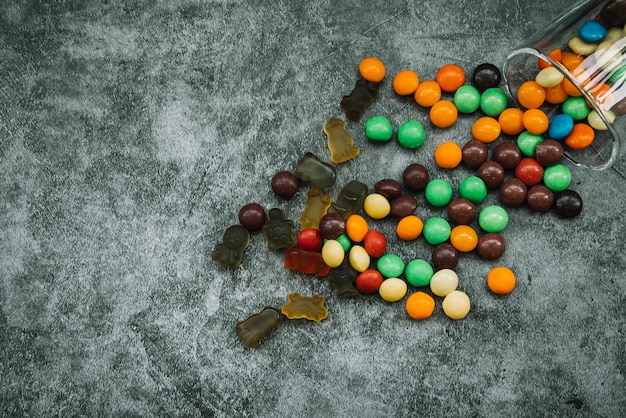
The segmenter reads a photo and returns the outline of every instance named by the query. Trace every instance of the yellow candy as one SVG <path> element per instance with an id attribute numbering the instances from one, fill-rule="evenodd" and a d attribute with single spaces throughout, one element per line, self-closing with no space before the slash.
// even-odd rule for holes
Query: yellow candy
<path id="1" fill-rule="evenodd" d="M 458 285 L 458 276 L 453 270 L 449 269 L 441 269 L 434 274 L 431 279 L 430 284 L 431 291 L 436 295 L 442 297 L 447 295 L 456 289 Z"/>
<path id="2" fill-rule="evenodd" d="M 374 219 L 382 219 L 389 215 L 391 209 L 389 201 L 382 194 L 374 193 L 367 196 L 364 202 L 364 209 L 368 216 Z"/>
<path id="3" fill-rule="evenodd" d="M 568 45 L 572 51 L 577 54 L 587 56 L 593 53 L 597 47 L 597 43 L 591 43 L 584 41 L 581 37 L 576 36 L 569 41 Z"/>
<path id="4" fill-rule="evenodd" d="M 466 317 L 470 310 L 470 302 L 469 298 L 465 293 L 461 291 L 455 290 L 448 294 L 444 299 L 442 303 L 442 307 L 445 314 L 450 318 L 456 320 L 462 319 Z"/>
<path id="5" fill-rule="evenodd" d="M 621 49 L 617 46 L 609 42 L 605 41 L 599 44 L 594 53 L 594 57 L 597 65 L 599 65 L 603 70 L 610 71 L 614 70 L 622 64 L 622 54 Z"/>
<path id="6" fill-rule="evenodd" d="M 382 282 L 379 288 L 379 293 L 381 297 L 385 300 L 389 302 L 396 302 L 402 299 L 406 295 L 407 291 L 407 284 L 402 279 L 396 278 L 388 278 Z"/>
<path id="7" fill-rule="evenodd" d="M 616 42 L 621 39 L 622 39 L 623 35 L 622 29 L 617 27 L 612 27 L 608 29 L 607 34 L 604 40 L 604 42 L 609 42 L 612 44 Z"/>
<path id="8" fill-rule="evenodd" d="M 322 259 L 329 267 L 334 268 L 340 266 L 343 261 L 345 257 L 345 251 L 341 244 L 336 240 L 327 240 L 324 244 L 322 248 Z"/>
<path id="9" fill-rule="evenodd" d="M 608 128 L 596 110 L 592 110 L 589 114 L 587 118 L 588 124 L 593 128 L 597 130 L 607 130 Z M 608 110 L 603 113 L 608 122 L 611 123 L 615 120 L 615 114 L 612 110 Z"/>
<path id="10" fill-rule="evenodd" d="M 550 66 L 543 69 L 536 75 L 535 80 L 538 84 L 545 88 L 549 88 L 554 87 L 558 85 L 563 81 L 564 75 L 555 67 Z"/>
<path id="11" fill-rule="evenodd" d="M 353 269 L 359 272 L 363 272 L 369 268 L 370 264 L 370 256 L 365 249 L 365 248 L 359 245 L 355 245 L 350 249 L 349 256 L 349 262 Z"/>

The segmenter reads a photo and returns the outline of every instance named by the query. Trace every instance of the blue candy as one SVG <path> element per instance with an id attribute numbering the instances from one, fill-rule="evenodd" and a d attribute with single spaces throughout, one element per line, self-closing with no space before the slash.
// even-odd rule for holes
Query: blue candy
<path id="1" fill-rule="evenodd" d="M 585 23 L 579 28 L 578 34 L 580 38 L 587 42 L 593 43 L 602 41 L 607 35 L 608 31 L 606 27 L 596 20 L 592 20 Z"/>
<path id="2" fill-rule="evenodd" d="M 567 137 L 571 132 L 573 128 L 574 124 L 574 119 L 568 114 L 563 113 L 556 116 L 550 121 L 548 130 L 547 134 L 549 138 L 556 140 L 561 140 Z"/>

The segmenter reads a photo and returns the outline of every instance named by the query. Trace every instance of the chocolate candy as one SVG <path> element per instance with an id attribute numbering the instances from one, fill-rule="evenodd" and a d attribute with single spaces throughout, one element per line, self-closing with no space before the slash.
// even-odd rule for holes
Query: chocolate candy
<path id="1" fill-rule="evenodd" d="M 265 237 L 270 251 L 276 251 L 283 248 L 289 248 L 294 246 L 293 221 L 286 219 L 282 210 L 278 208 L 273 208 L 269 211 L 266 223 L 262 226 L 262 231 Z"/>
<path id="2" fill-rule="evenodd" d="M 483 180 L 485 184 L 488 189 L 497 189 L 503 182 L 505 177 L 505 173 L 504 169 L 500 163 L 493 161 L 486 161 L 480 165 L 477 171 L 477 176 Z"/>
<path id="3" fill-rule="evenodd" d="M 500 232 L 507 226 L 508 222 L 508 215 L 505 209 L 497 205 L 491 205 L 485 207 L 480 211 L 478 221 L 481 228 L 487 232 L 495 233 Z"/>
<path id="4" fill-rule="evenodd" d="M 532 186 L 539 183 L 543 179 L 544 170 L 542 166 L 536 159 L 529 157 L 524 157 L 520 162 L 515 169 L 515 176 L 523 182 L 528 186 Z"/>
<path id="5" fill-rule="evenodd" d="M 470 139 L 462 148 L 462 161 L 464 165 L 468 168 L 473 169 L 478 167 L 487 160 L 488 156 L 488 150 L 487 145 L 483 142 L 476 139 Z"/>
<path id="6" fill-rule="evenodd" d="M 430 217 L 424 224 L 423 231 L 423 235 L 427 242 L 432 245 L 437 245 L 443 243 L 449 239 L 451 231 L 451 227 L 447 220 L 443 218 L 439 217 Z"/>
<path id="7" fill-rule="evenodd" d="M 427 200 L 432 206 L 439 207 L 443 207 L 449 203 L 453 194 L 453 189 L 451 185 L 446 181 L 442 179 L 433 179 L 427 184 L 425 191 L 425 196 Z"/>
<path id="8" fill-rule="evenodd" d="M 527 201 L 528 205 L 532 211 L 537 212 L 545 212 L 549 211 L 553 204 L 554 200 L 554 194 L 546 185 L 538 184 L 533 186 L 528 190 L 527 195 Z"/>
<path id="9" fill-rule="evenodd" d="M 507 97 L 505 93 L 501 88 L 497 87 L 490 87 L 483 91 L 481 95 L 480 103 L 480 107 L 483 112 L 488 116 L 495 117 L 499 116 L 507 107 Z"/>
<path id="10" fill-rule="evenodd" d="M 247 204 L 240 208 L 238 215 L 239 222 L 249 231 L 255 231 L 261 229 L 266 220 L 266 213 L 264 209 L 260 204 L 252 202 Z"/>
<path id="11" fill-rule="evenodd" d="M 244 251 L 248 246 L 250 239 L 250 235 L 248 229 L 241 225 L 232 225 L 224 231 L 222 242 L 217 244 L 211 254 L 211 258 L 215 261 L 226 267 L 236 269 L 241 263 Z"/>
<path id="12" fill-rule="evenodd" d="M 393 134 L 393 128 L 390 121 L 386 117 L 378 115 L 380 116 L 375 116 L 367 120 L 365 124 L 365 133 L 368 138 L 373 141 L 378 142 L 386 142 L 390 140 Z"/>
<path id="13" fill-rule="evenodd" d="M 506 249 L 506 244 L 504 238 L 498 233 L 487 233 L 479 238 L 478 243 L 476 249 L 480 257 L 486 260 L 494 260 L 500 258 L 504 253 Z"/>
<path id="14" fill-rule="evenodd" d="M 345 228 L 346 226 L 345 221 L 342 215 L 338 213 L 327 213 L 320 219 L 319 226 L 319 230 L 323 238 L 328 239 L 336 239 L 345 232 Z"/>
<path id="15" fill-rule="evenodd" d="M 448 204 L 447 211 L 449 217 L 451 221 L 459 225 L 466 225 L 472 222 L 476 214 L 476 208 L 474 204 L 470 201 L 466 199 L 462 198 L 457 198 Z"/>
<path id="16" fill-rule="evenodd" d="M 500 202 L 507 206 L 512 207 L 518 207 L 522 205 L 526 200 L 527 190 L 527 186 L 520 180 L 516 178 L 512 178 L 506 180 L 501 186 L 499 192 L 499 196 Z"/>
<path id="17" fill-rule="evenodd" d="M 565 190 L 560 192 L 555 196 L 554 207 L 555 212 L 562 218 L 572 218 L 577 216 L 581 213 L 583 206 L 582 198 L 578 193 L 572 190 Z"/>
<path id="18" fill-rule="evenodd" d="M 604 21 L 610 26 L 618 26 L 623 27 L 626 23 L 626 0 L 611 0 L 604 5 L 599 14 L 603 21 Z"/>
<path id="19" fill-rule="evenodd" d="M 298 190 L 299 183 L 295 175 L 288 171 L 278 171 L 273 177 L 271 181 L 271 187 L 274 193 L 278 196 L 284 198 L 289 198 L 293 197 Z"/>
<path id="20" fill-rule="evenodd" d="M 560 162 L 564 154 L 564 149 L 563 145 L 559 142 L 553 139 L 547 139 L 536 145 L 535 151 L 535 159 L 541 166 L 546 167 L 556 164 Z"/>
<path id="21" fill-rule="evenodd" d="M 236 328 L 237 333 L 244 343 L 250 348 L 255 348 L 259 341 L 266 337 L 271 330 L 279 326 L 281 322 L 281 311 L 271 307 L 266 307 L 260 312 L 251 316 L 245 320 L 237 323 Z"/>
<path id="22" fill-rule="evenodd" d="M 429 173 L 425 166 L 421 164 L 417 163 L 413 163 L 406 167 L 402 175 L 402 179 L 406 187 L 413 190 L 423 190 L 427 185 L 430 179 Z"/>
<path id="23" fill-rule="evenodd" d="M 475 68 L 472 75 L 472 82 L 477 89 L 482 92 L 490 88 L 496 87 L 500 84 L 502 76 L 500 71 L 496 65 L 489 63 L 482 63 Z"/>
<path id="24" fill-rule="evenodd" d="M 392 199 L 390 203 L 391 209 L 391 215 L 401 218 L 408 216 L 414 213 L 418 205 L 417 199 L 413 196 L 408 194 L 402 194 Z"/>
<path id="25" fill-rule="evenodd" d="M 340 106 L 349 120 L 356 121 L 360 118 L 370 104 L 377 98 L 380 84 L 379 82 L 369 82 L 362 78 L 357 80 L 354 88 L 349 95 L 343 97 L 340 103 Z"/>
<path id="26" fill-rule="evenodd" d="M 323 129 L 325 134 L 327 135 L 327 143 L 331 156 L 331 161 L 337 164 L 347 161 L 357 156 L 361 150 L 354 144 L 353 139 L 349 132 L 346 130 L 346 126 L 343 120 L 336 118 L 330 118 L 325 125 Z"/>
<path id="27" fill-rule="evenodd" d="M 409 149 L 414 149 L 420 147 L 424 142 L 426 138 L 426 133 L 422 124 L 417 121 L 413 120 L 409 120 L 400 125 L 397 132 L 397 136 L 399 144 L 402 146 Z"/>
<path id="28" fill-rule="evenodd" d="M 494 147 L 492 154 L 492 160 L 499 163 L 505 170 L 510 170 L 515 168 L 519 163 L 521 161 L 522 155 L 520 148 L 515 144 L 511 142 L 507 141 L 503 141 Z"/>
<path id="29" fill-rule="evenodd" d="M 458 265 L 459 259 L 458 251 L 449 243 L 442 243 L 435 246 L 431 254 L 433 265 L 437 270 L 446 269 L 454 269 Z"/>
<path id="30" fill-rule="evenodd" d="M 546 186 L 551 190 L 557 192 L 565 190 L 569 186 L 572 177 L 570 169 L 566 165 L 562 163 L 558 163 L 556 164 L 545 168 L 544 172 L 543 181 Z"/>
<path id="31" fill-rule="evenodd" d="M 312 184 L 321 188 L 329 188 L 333 186 L 336 180 L 336 169 L 331 165 L 322 161 L 314 154 L 310 152 L 306 152 L 298 161 L 294 174 L 297 178 L 303 181 L 310 181 Z"/>
<path id="32" fill-rule="evenodd" d="M 377 193 L 378 193 L 389 199 L 392 199 L 400 195 L 402 191 L 402 187 L 400 183 L 393 179 L 383 179 L 375 183 L 374 187 Z"/>
<path id="33" fill-rule="evenodd" d="M 460 183 L 459 188 L 459 192 L 462 198 L 464 198 L 470 201 L 475 204 L 482 202 L 487 196 L 487 188 L 485 182 L 480 178 L 476 176 L 469 176 Z"/>

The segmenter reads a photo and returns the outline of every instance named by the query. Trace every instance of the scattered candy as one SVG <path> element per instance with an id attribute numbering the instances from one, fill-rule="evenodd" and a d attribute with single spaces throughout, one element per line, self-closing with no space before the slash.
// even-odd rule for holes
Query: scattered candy
<path id="1" fill-rule="evenodd" d="M 500 164 L 504 170 L 509 170 L 514 169 L 520 162 L 522 157 L 522 153 L 519 147 L 515 143 L 508 141 L 502 141 L 493 148 L 492 155 L 492 160 Z"/>
<path id="2" fill-rule="evenodd" d="M 480 177 L 472 175 L 468 177 L 461 182 L 459 186 L 459 192 L 462 198 L 464 198 L 475 204 L 482 202 L 487 196 L 487 187 L 484 181 Z"/>
<path id="3" fill-rule="evenodd" d="M 416 320 L 420 320 L 425 319 L 431 316 L 434 310 L 435 305 L 435 301 L 431 296 L 424 292 L 419 291 L 412 294 L 407 298 L 405 306 L 407 313 L 412 319 Z"/>
<path id="4" fill-rule="evenodd" d="M 417 104 L 423 107 L 427 108 L 431 107 L 440 100 L 442 94 L 440 85 L 435 81 L 431 80 L 427 80 L 420 83 L 414 94 L 414 99 Z"/>
<path id="5" fill-rule="evenodd" d="M 490 270 L 487 277 L 487 284 L 490 290 L 494 293 L 501 295 L 510 294 L 514 288 L 516 283 L 516 279 L 515 275 L 512 270 L 506 267 L 502 266 L 497 266 Z"/>
<path id="6" fill-rule="evenodd" d="M 482 164 L 479 167 L 476 175 L 484 181 L 487 188 L 491 190 L 499 188 L 503 182 L 505 178 L 505 173 L 504 169 L 500 163 L 493 161 L 487 161 Z"/>
<path id="7" fill-rule="evenodd" d="M 430 288 L 433 294 L 443 297 L 447 295 L 451 292 L 457 289 L 459 281 L 458 276 L 452 269 L 442 269 L 436 272 L 435 272 L 430 281 Z"/>
<path id="8" fill-rule="evenodd" d="M 424 142 L 426 138 L 426 134 L 424 128 L 420 122 L 413 120 L 408 121 L 403 123 L 398 129 L 397 134 L 398 142 L 404 147 L 410 149 L 415 149 L 420 147 Z"/>
<path id="9" fill-rule="evenodd" d="M 489 88 L 496 87 L 500 84 L 502 76 L 500 71 L 496 65 L 489 63 L 482 63 L 475 68 L 472 75 L 472 82 L 476 88 L 480 91 L 484 91 Z"/>
<path id="10" fill-rule="evenodd" d="M 330 271 L 330 267 L 325 262 L 322 255 L 318 251 L 309 250 L 302 248 L 292 247 L 287 249 L 284 256 L 284 268 L 291 270 L 295 270 L 304 274 L 313 274 L 320 277 L 327 276 Z"/>
<path id="11" fill-rule="evenodd" d="M 494 118 L 490 116 L 483 116 L 475 121 L 472 126 L 472 134 L 474 138 L 484 143 L 489 143 L 493 142 L 498 139 L 501 133 L 501 127 L 498 121 Z"/>
<path id="12" fill-rule="evenodd" d="M 356 281 L 356 286 L 359 291 L 365 293 L 369 294 L 378 292 L 379 289 L 384 279 L 383 275 L 377 270 L 370 269 L 363 272 L 357 276 Z"/>
<path id="13" fill-rule="evenodd" d="M 412 95 L 417 89 L 419 85 L 419 79 L 418 75 L 415 71 L 409 70 L 402 70 L 395 75 L 392 84 L 393 89 L 398 95 L 405 96 Z"/>
<path id="14" fill-rule="evenodd" d="M 388 216 L 391 210 L 390 202 L 383 196 L 377 193 L 372 193 L 365 198 L 363 207 L 367 215 L 374 219 L 382 219 Z"/>
<path id="15" fill-rule="evenodd" d="M 451 221 L 457 224 L 462 225 L 466 225 L 470 223 L 474 220 L 476 213 L 476 206 L 470 201 L 466 199 L 462 198 L 458 198 L 449 203 L 447 207 L 447 213 Z"/>
<path id="16" fill-rule="evenodd" d="M 329 275 L 328 281 L 335 289 L 336 296 L 339 298 L 347 298 L 356 297 L 358 294 L 358 289 L 355 287 L 358 274 L 351 266 L 348 260 L 344 260 L 340 266 L 332 269 Z"/>
<path id="17" fill-rule="evenodd" d="M 424 224 L 420 218 L 414 215 L 410 215 L 401 219 L 398 223 L 396 227 L 396 232 L 399 238 L 404 241 L 411 241 L 417 239 L 421 235 L 423 228 Z"/>
<path id="18" fill-rule="evenodd" d="M 429 117 L 433 125 L 439 128 L 446 128 L 452 126 L 456 121 L 458 117 L 458 111 L 455 105 L 451 101 L 443 99 L 445 100 L 440 100 L 433 105 L 430 109 Z"/>
<path id="19" fill-rule="evenodd" d="M 402 179 L 405 186 L 409 189 L 417 191 L 425 189 L 430 179 L 429 173 L 426 167 L 421 164 L 417 163 L 412 163 L 404 169 L 402 175 Z"/>
<path id="20" fill-rule="evenodd" d="M 544 172 L 544 168 L 536 159 L 529 157 L 524 157 L 520 162 L 515 169 L 515 176 L 523 182 L 528 186 L 531 186 L 537 184 L 542 180 Z"/>
<path id="21" fill-rule="evenodd" d="M 293 221 L 286 219 L 282 209 L 277 208 L 270 209 L 266 223 L 262 226 L 262 231 L 266 239 L 269 251 L 276 251 L 280 249 L 286 249 L 294 246 Z"/>
<path id="22" fill-rule="evenodd" d="M 363 243 L 364 247 L 370 256 L 374 258 L 380 258 L 385 253 L 387 245 L 386 239 L 383 233 L 379 231 L 375 230 L 369 230 L 365 235 Z"/>
<path id="23" fill-rule="evenodd" d="M 465 75 L 463 69 L 459 66 L 455 64 L 446 64 L 439 68 L 436 74 L 436 81 L 444 92 L 453 93 L 465 83 Z"/>
<path id="24" fill-rule="evenodd" d="M 390 302 L 397 302 L 402 299 L 406 295 L 408 288 L 406 282 L 401 279 L 396 277 L 392 277 L 384 280 L 380 285 L 378 290 L 380 295 L 385 301 Z"/>
<path id="25" fill-rule="evenodd" d="M 375 183 L 374 188 L 376 192 L 380 194 L 389 199 L 392 199 L 398 196 L 402 193 L 402 188 L 401 184 L 397 181 L 393 179 L 383 179 Z"/>
<path id="26" fill-rule="evenodd" d="M 458 225 L 451 229 L 450 238 L 450 242 L 453 247 L 457 250 L 461 252 L 466 253 L 473 251 L 477 247 L 478 243 L 478 235 L 476 231 L 471 226 L 467 225 Z"/>
<path id="27" fill-rule="evenodd" d="M 345 222 L 345 231 L 348 237 L 351 241 L 356 242 L 362 242 L 364 239 L 369 229 L 367 221 L 361 215 L 355 214 L 351 214 Z"/>
<path id="28" fill-rule="evenodd" d="M 494 260 L 500 258 L 504 253 L 506 249 L 506 243 L 503 237 L 498 233 L 487 233 L 479 238 L 478 244 L 476 248 L 478 253 L 480 257 L 486 260 Z"/>
<path id="29" fill-rule="evenodd" d="M 358 272 L 363 272 L 369 268 L 370 264 L 370 256 L 365 249 L 365 248 L 359 245 L 353 245 L 349 253 L 349 261 L 352 268 Z"/>
<path id="30" fill-rule="evenodd" d="M 505 209 L 500 206 L 496 205 L 491 205 L 483 208 L 479 213 L 478 222 L 480 226 L 484 231 L 493 233 L 500 232 L 505 229 L 508 223 L 508 215 Z"/>
<path id="31" fill-rule="evenodd" d="M 334 268 L 339 267 L 343 261 L 345 256 L 345 252 L 344 248 L 338 241 L 333 239 L 328 239 L 324 244 L 321 252 L 323 260 L 329 267 Z"/>
<path id="32" fill-rule="evenodd" d="M 453 97 L 453 101 L 459 112 L 466 114 L 470 114 L 475 112 L 480 108 L 481 100 L 481 95 L 477 88 L 471 85 L 464 85 L 457 89 Z"/>
<path id="33" fill-rule="evenodd" d="M 499 199 L 501 203 L 507 206 L 512 207 L 518 207 L 522 205 L 526 200 L 527 192 L 527 188 L 526 184 L 517 178 L 511 178 L 504 181 L 499 190 Z"/>
<path id="34" fill-rule="evenodd" d="M 343 97 L 340 103 L 340 106 L 343 110 L 347 119 L 354 121 L 359 120 L 367 108 L 378 96 L 379 88 L 380 84 L 377 82 L 368 81 L 365 77 L 358 80 L 350 94 Z"/>
<path id="35" fill-rule="evenodd" d="M 384 277 L 389 278 L 394 277 L 398 277 L 404 272 L 405 265 L 402 259 L 398 256 L 394 254 L 385 254 L 378 259 L 377 264 L 377 269 Z"/>
<path id="36" fill-rule="evenodd" d="M 488 154 L 489 152 L 486 144 L 482 141 L 475 139 L 470 139 L 462 148 L 462 162 L 467 168 L 474 169 L 478 167 L 488 159 Z"/>
<path id="37" fill-rule="evenodd" d="M 245 227 L 249 231 L 255 231 L 260 230 L 266 221 L 266 213 L 263 207 L 257 203 L 253 202 L 242 206 L 238 213 L 238 219 L 241 225 Z"/>
<path id="38" fill-rule="evenodd" d="M 555 212 L 562 218 L 572 218 L 577 216 L 581 213 L 583 206 L 582 200 L 579 194 L 572 190 L 565 190 L 558 193 L 555 198 L 554 205 Z"/>
<path id="39" fill-rule="evenodd" d="M 390 214 L 397 217 L 402 218 L 411 215 L 416 209 L 418 205 L 417 199 L 413 195 L 407 194 L 402 194 L 390 200 L 390 208 L 391 206 Z"/>
<path id="40" fill-rule="evenodd" d="M 454 192 L 452 186 L 446 181 L 442 179 L 434 179 L 429 181 L 425 189 L 425 196 L 427 201 L 433 206 L 438 207 L 442 207 L 448 204 L 450 201 Z"/>
<path id="41" fill-rule="evenodd" d="M 481 94 L 480 103 L 480 108 L 487 116 L 496 117 L 500 115 L 507 107 L 507 103 L 508 101 L 505 92 L 501 88 L 497 87 L 491 87 L 486 90 Z"/>
<path id="42" fill-rule="evenodd" d="M 446 295 L 442 303 L 442 307 L 445 314 L 450 318 L 454 320 L 458 320 L 462 319 L 466 317 L 470 310 L 470 302 L 469 297 L 465 293 L 461 291 L 456 290 Z"/>
<path id="43" fill-rule="evenodd" d="M 529 207 L 532 211 L 537 212 L 545 212 L 549 211 L 553 204 L 554 200 L 554 194 L 549 188 L 542 184 L 536 184 L 528 189 L 526 200 Z"/>
<path id="44" fill-rule="evenodd" d="M 323 193 L 322 189 L 317 186 L 312 186 L 310 190 L 306 193 L 305 209 L 300 219 L 299 223 L 303 229 L 310 228 L 319 228 L 319 224 L 321 219 L 327 212 L 332 202 L 332 196 Z"/>
<path id="45" fill-rule="evenodd" d="M 323 239 L 321 234 L 318 228 L 304 228 L 297 234 L 296 239 L 297 246 L 300 248 L 313 251 L 320 251 L 323 245 Z"/>
<path id="46" fill-rule="evenodd" d="M 306 152 L 298 161 L 294 174 L 297 179 L 310 182 L 314 185 L 323 189 L 332 187 L 335 183 L 336 179 L 336 170 L 331 164 L 321 161 L 316 155 L 310 152 Z"/>
<path id="47" fill-rule="evenodd" d="M 423 233 L 424 237 L 428 243 L 432 245 L 436 245 L 444 242 L 448 240 L 450 236 L 451 227 L 447 220 L 443 218 L 439 217 L 430 217 L 424 224 Z"/>
<path id="48" fill-rule="evenodd" d="M 328 317 L 328 312 L 324 305 L 325 297 L 319 294 L 311 296 L 304 296 L 297 292 L 293 292 L 288 295 L 288 300 L 282 308 L 282 313 L 289 319 L 305 319 L 319 322 Z"/>
<path id="49" fill-rule="evenodd" d="M 457 252 L 456 248 L 449 243 L 445 242 L 437 245 L 434 248 L 431 255 L 432 262 L 435 269 L 454 269 L 458 265 L 459 259 L 458 250 Z"/>
<path id="50" fill-rule="evenodd" d="M 363 206 L 363 204 L 368 192 L 368 186 L 356 180 L 352 180 L 341 190 L 337 198 L 331 205 L 329 211 L 340 213 L 346 220 L 350 215 L 359 211 Z"/>
<path id="51" fill-rule="evenodd" d="M 392 138 L 393 132 L 393 128 L 390 121 L 386 117 L 378 115 L 380 116 L 375 116 L 367 120 L 365 124 L 365 131 L 367 138 L 373 141 L 380 142 L 384 142 L 388 141 Z"/>
<path id="52" fill-rule="evenodd" d="M 405 272 L 405 278 L 411 285 L 415 287 L 428 286 L 434 273 L 433 267 L 426 261 L 421 259 L 416 259 L 411 261 L 406 265 Z"/>
<path id="53" fill-rule="evenodd" d="M 324 131 L 327 136 L 327 141 L 331 156 L 331 161 L 338 164 L 349 160 L 357 156 L 361 150 L 354 144 L 352 136 L 349 133 L 345 128 L 345 123 L 343 120 L 336 118 L 330 118 L 324 126 Z"/>
<path id="54" fill-rule="evenodd" d="M 386 73 L 386 68 L 382 61 L 374 57 L 367 57 L 360 62 L 359 67 L 359 71 L 361 76 L 366 80 L 372 82 L 378 82 L 382 81 Z"/>
<path id="55" fill-rule="evenodd" d="M 326 213 L 320 220 L 319 225 L 319 229 L 321 236 L 325 239 L 335 239 L 344 233 L 346 229 L 346 224 L 344 219 L 342 215 L 338 213 Z"/>
<path id="56" fill-rule="evenodd" d="M 562 191 L 568 188 L 571 182 L 571 177 L 572 177 L 570 169 L 566 165 L 562 163 L 558 163 L 549 167 L 545 168 L 544 172 L 543 181 L 545 185 L 551 190 L 557 192 Z"/>
<path id="57" fill-rule="evenodd" d="M 297 179 L 295 175 L 288 171 L 278 171 L 273 177 L 271 181 L 271 187 L 273 191 L 277 196 L 288 199 L 294 196 L 298 190 L 299 184 Z"/>
<path id="58" fill-rule="evenodd" d="M 440 168 L 451 169 L 455 168 L 461 163 L 462 159 L 462 151 L 461 147 L 454 142 L 450 141 L 445 141 L 438 145 L 434 152 L 434 158 L 436 163 Z"/>

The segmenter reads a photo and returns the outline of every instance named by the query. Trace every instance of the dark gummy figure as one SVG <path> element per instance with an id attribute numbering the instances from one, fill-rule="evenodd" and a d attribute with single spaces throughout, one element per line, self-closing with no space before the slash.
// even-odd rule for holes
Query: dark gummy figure
<path id="1" fill-rule="evenodd" d="M 357 296 L 359 293 L 355 286 L 356 280 L 359 273 L 353 269 L 347 257 L 346 257 L 339 267 L 332 268 L 328 279 L 329 283 L 334 287 L 338 298 L 348 298 Z"/>
<path id="2" fill-rule="evenodd" d="M 526 200 L 527 192 L 527 185 L 520 180 L 516 178 L 510 178 L 505 181 L 501 186 L 499 190 L 499 198 L 502 203 L 507 206 L 512 207 L 518 207 L 522 205 Z"/>
<path id="3" fill-rule="evenodd" d="M 262 226 L 262 231 L 266 238 L 269 250 L 274 251 L 284 248 L 289 248 L 294 246 L 293 221 L 286 219 L 282 210 L 278 208 L 273 208 L 268 212 L 267 222 Z"/>
<path id="4" fill-rule="evenodd" d="M 320 252 L 313 251 L 295 247 L 291 247 L 285 252 L 284 263 L 285 268 L 297 271 L 304 274 L 313 274 L 317 276 L 323 277 L 328 275 L 330 271 L 330 267 L 325 263 Z"/>
<path id="5" fill-rule="evenodd" d="M 505 170 L 511 170 L 515 168 L 519 163 L 521 161 L 522 155 L 521 151 L 518 146 L 514 143 L 509 141 L 504 141 L 497 144 L 494 148 L 492 152 L 492 160 L 499 163 Z"/>
<path id="6" fill-rule="evenodd" d="M 457 250 L 449 243 L 443 243 L 434 247 L 431 254 L 433 265 L 436 270 L 447 269 L 454 269 L 458 265 L 459 259 L 459 255 Z"/>
<path id="7" fill-rule="evenodd" d="M 486 144 L 482 142 L 475 139 L 471 139 L 463 146 L 462 151 L 462 161 L 467 168 L 473 169 L 478 167 L 487 160 L 488 156 L 488 148 Z"/>
<path id="8" fill-rule="evenodd" d="M 501 81 L 502 77 L 501 73 L 497 66 L 493 64 L 489 63 L 484 63 L 477 66 L 474 70 L 472 76 L 472 82 L 477 89 L 481 92 L 493 87 L 498 87 Z"/>
<path id="9" fill-rule="evenodd" d="M 506 244 L 504 238 L 498 233 L 487 233 L 479 238 L 478 243 L 476 249 L 480 257 L 486 260 L 494 260 L 500 258 L 504 253 L 506 249 Z"/>
<path id="10" fill-rule="evenodd" d="M 383 179 L 375 183 L 374 187 L 375 191 L 388 199 L 392 199 L 400 195 L 402 191 L 402 187 L 400 183 L 393 179 Z"/>
<path id="11" fill-rule="evenodd" d="M 274 193 L 278 196 L 284 198 L 289 198 L 293 197 L 298 190 L 299 185 L 296 176 L 292 173 L 288 171 L 278 171 L 273 177 L 271 183 L 271 187 Z"/>
<path id="12" fill-rule="evenodd" d="M 531 210 L 535 212 L 546 212 L 550 210 L 554 202 L 554 193 L 546 186 L 541 184 L 537 184 L 528 189 L 526 200 Z"/>
<path id="13" fill-rule="evenodd" d="M 409 194 L 401 194 L 390 201 L 390 214 L 399 218 L 403 218 L 410 215 L 414 213 L 418 206 L 418 202 L 416 198 Z"/>
<path id="14" fill-rule="evenodd" d="M 486 187 L 491 190 L 499 188 L 502 184 L 504 180 L 505 176 L 505 171 L 501 164 L 497 162 L 493 161 L 487 161 L 480 165 L 477 171 L 477 176 L 482 179 L 485 183 Z"/>
<path id="15" fill-rule="evenodd" d="M 535 159 L 541 166 L 546 167 L 554 165 L 560 162 L 564 154 L 564 149 L 563 145 L 559 142 L 553 139 L 546 139 L 538 144 L 535 149 Z"/>
<path id="16" fill-rule="evenodd" d="M 345 225 L 345 220 L 340 213 L 327 213 L 320 219 L 319 226 L 319 230 L 322 237 L 326 239 L 335 239 L 342 235 L 345 231 L 346 223 Z"/>
<path id="17" fill-rule="evenodd" d="M 333 212 L 341 214 L 344 219 L 346 219 L 351 215 L 359 211 L 363 206 L 364 201 L 368 193 L 368 186 L 356 180 L 352 180 L 341 190 L 336 200 L 331 205 L 328 212 Z"/>
<path id="18" fill-rule="evenodd" d="M 271 330 L 279 326 L 281 322 L 281 313 L 277 308 L 267 307 L 260 312 L 251 316 L 245 320 L 237 323 L 236 328 L 237 333 L 244 343 L 250 348 L 255 348 L 259 341 L 267 336 Z"/>
<path id="19" fill-rule="evenodd" d="M 424 190 L 430 179 L 429 173 L 426 167 L 421 164 L 417 163 L 412 163 L 404 169 L 402 175 L 402 179 L 406 187 L 412 190 Z"/>
<path id="20" fill-rule="evenodd" d="M 560 192 L 555 196 L 554 207 L 555 212 L 562 218 L 572 218 L 578 216 L 581 212 L 583 208 L 583 204 L 581 196 L 576 192 L 572 190 L 565 190 Z"/>
<path id="21" fill-rule="evenodd" d="M 476 206 L 470 201 L 464 198 L 457 198 L 450 202 L 447 208 L 448 216 L 451 221 L 459 225 L 467 225 L 471 223 L 474 219 L 476 214 Z"/>
<path id="22" fill-rule="evenodd" d="M 217 244 L 211 254 L 211 258 L 226 267 L 236 269 L 240 264 L 242 260 L 244 251 L 248 246 L 250 239 L 250 233 L 243 225 L 233 225 L 228 227 L 224 233 L 222 242 Z"/>
<path id="23" fill-rule="evenodd" d="M 252 202 L 247 204 L 242 207 L 238 213 L 238 217 L 240 224 L 250 231 L 260 230 L 266 221 L 266 213 L 264 209 L 260 204 Z"/>
<path id="24" fill-rule="evenodd" d="M 602 19 L 609 26 L 614 26 L 623 27 L 626 23 L 626 0 L 611 0 L 604 5 L 599 14 Z"/>
<path id="25" fill-rule="evenodd" d="M 340 103 L 340 105 L 348 119 L 354 121 L 358 121 L 369 105 L 377 98 L 379 90 L 380 83 L 370 82 L 362 78 L 357 80 L 354 88 L 349 95 L 343 97 Z"/>
<path id="26" fill-rule="evenodd" d="M 337 174 L 335 168 L 330 164 L 322 161 L 314 154 L 310 152 L 306 152 L 298 161 L 294 174 L 297 178 L 303 181 L 308 181 L 317 186 L 323 189 L 332 187 L 335 183 Z"/>

